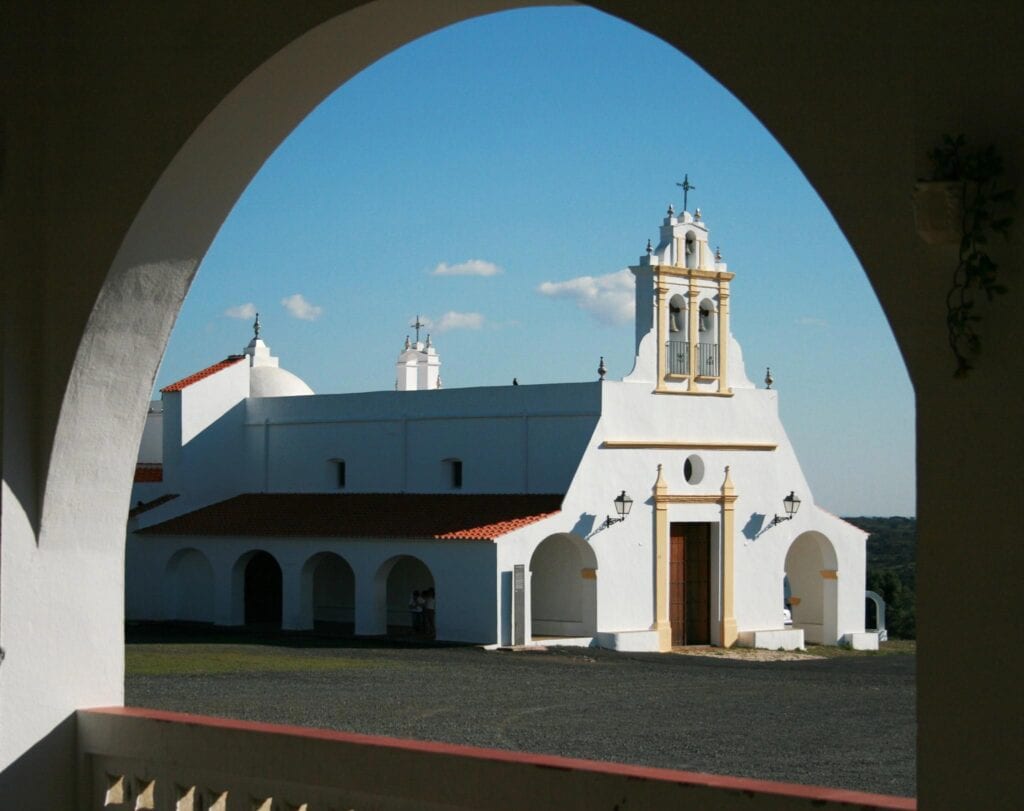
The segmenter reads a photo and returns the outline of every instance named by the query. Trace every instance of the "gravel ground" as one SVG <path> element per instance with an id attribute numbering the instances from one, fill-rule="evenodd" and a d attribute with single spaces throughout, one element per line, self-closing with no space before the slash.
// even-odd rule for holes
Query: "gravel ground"
<path id="1" fill-rule="evenodd" d="M 313 647 L 240 645 L 236 647 L 296 659 L 294 671 L 191 675 L 127 676 L 125 701 L 129 705 L 417 739 L 424 739 L 905 795 L 915 794 L 915 695 L 913 655 L 893 655 L 764 662 L 694 656 L 624 654 L 592 649 L 551 649 L 546 652 L 490 652 L 471 647 L 370 646 L 343 642 L 331 647 L 320 641 Z M 305 657 L 334 657 L 339 663 L 309 662 Z"/>

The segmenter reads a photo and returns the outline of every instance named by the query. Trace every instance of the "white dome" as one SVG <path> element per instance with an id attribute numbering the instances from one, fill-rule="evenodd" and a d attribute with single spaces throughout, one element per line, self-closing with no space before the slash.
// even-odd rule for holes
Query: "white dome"
<path id="1" fill-rule="evenodd" d="M 250 370 L 250 397 L 276 397 L 310 395 L 314 394 L 311 388 L 303 381 L 295 375 L 279 367 L 273 366 L 253 366 Z"/>

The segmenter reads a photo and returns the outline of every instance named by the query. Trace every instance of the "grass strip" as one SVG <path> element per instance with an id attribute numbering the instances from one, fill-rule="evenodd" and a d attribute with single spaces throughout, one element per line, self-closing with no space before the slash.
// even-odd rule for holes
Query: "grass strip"
<path id="1" fill-rule="evenodd" d="M 293 650 L 274 652 L 259 646 L 217 645 L 150 645 L 127 645 L 125 653 L 125 667 L 127 676 L 154 676 L 209 675 L 239 673 L 317 672 L 351 670 L 378 667 L 384 663 L 329 655 L 310 655 Z"/>

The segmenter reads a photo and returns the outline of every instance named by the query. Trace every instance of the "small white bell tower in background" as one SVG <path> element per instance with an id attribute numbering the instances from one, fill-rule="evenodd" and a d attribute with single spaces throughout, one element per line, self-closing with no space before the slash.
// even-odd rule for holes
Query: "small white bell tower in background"
<path id="1" fill-rule="evenodd" d="M 441 364 L 436 348 L 432 345 L 429 333 L 424 343 L 419 340 L 420 329 L 425 326 L 417 315 L 416 320 L 411 326 L 416 330 L 414 343 L 407 336 L 396 365 L 396 390 L 402 391 L 432 390 L 441 388 L 440 368 Z"/>
<path id="2" fill-rule="evenodd" d="M 730 396 L 728 352 L 730 342 L 729 319 L 729 283 L 733 278 L 719 252 L 710 250 L 707 227 L 698 207 L 693 214 L 685 210 L 678 217 L 670 204 L 660 227 L 657 247 L 648 242 L 646 253 L 631 270 L 636 278 L 636 365 L 627 380 L 653 380 L 657 392 Z M 694 188 L 687 179 L 681 185 L 685 193 Z"/>

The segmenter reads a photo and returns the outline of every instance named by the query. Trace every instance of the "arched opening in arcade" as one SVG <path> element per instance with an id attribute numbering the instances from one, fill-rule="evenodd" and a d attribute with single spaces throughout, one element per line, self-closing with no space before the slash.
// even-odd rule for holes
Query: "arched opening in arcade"
<path id="1" fill-rule="evenodd" d="M 784 582 L 786 586 L 783 597 L 784 605 L 790 611 L 792 628 L 804 630 L 805 643 L 834 645 L 838 643 L 838 570 L 835 549 L 827 537 L 820 532 L 803 532 L 794 540 L 786 554 Z"/>
<path id="2" fill-rule="evenodd" d="M 530 588 L 531 634 L 534 639 L 552 637 L 575 638 L 593 636 L 597 631 L 597 559 L 592 547 L 578 536 L 570 533 L 559 533 L 548 537 L 538 545 L 530 559 Z"/>
<path id="3" fill-rule="evenodd" d="M 249 554 L 244 564 L 244 624 L 248 626 L 272 628 L 280 628 L 282 620 L 282 571 L 276 559 L 268 552 L 261 550 Z"/>
<path id="4" fill-rule="evenodd" d="M 356 580 L 352 567 L 344 557 L 332 552 L 321 552 L 310 558 L 303 568 L 303 583 L 304 599 L 311 601 L 310 612 L 314 628 L 347 634 L 354 630 L 356 599 Z"/>
<path id="5" fill-rule="evenodd" d="M 377 575 L 378 591 L 378 611 L 387 636 L 437 638 L 436 615 L 437 596 L 433 574 L 427 565 L 419 558 L 409 555 L 401 555 L 386 561 L 380 568 Z"/>
<path id="6" fill-rule="evenodd" d="M 176 551 L 166 564 L 162 586 L 164 606 L 164 617 L 168 620 L 188 622 L 213 622 L 215 601 L 213 569 L 206 555 L 194 547 Z"/>

